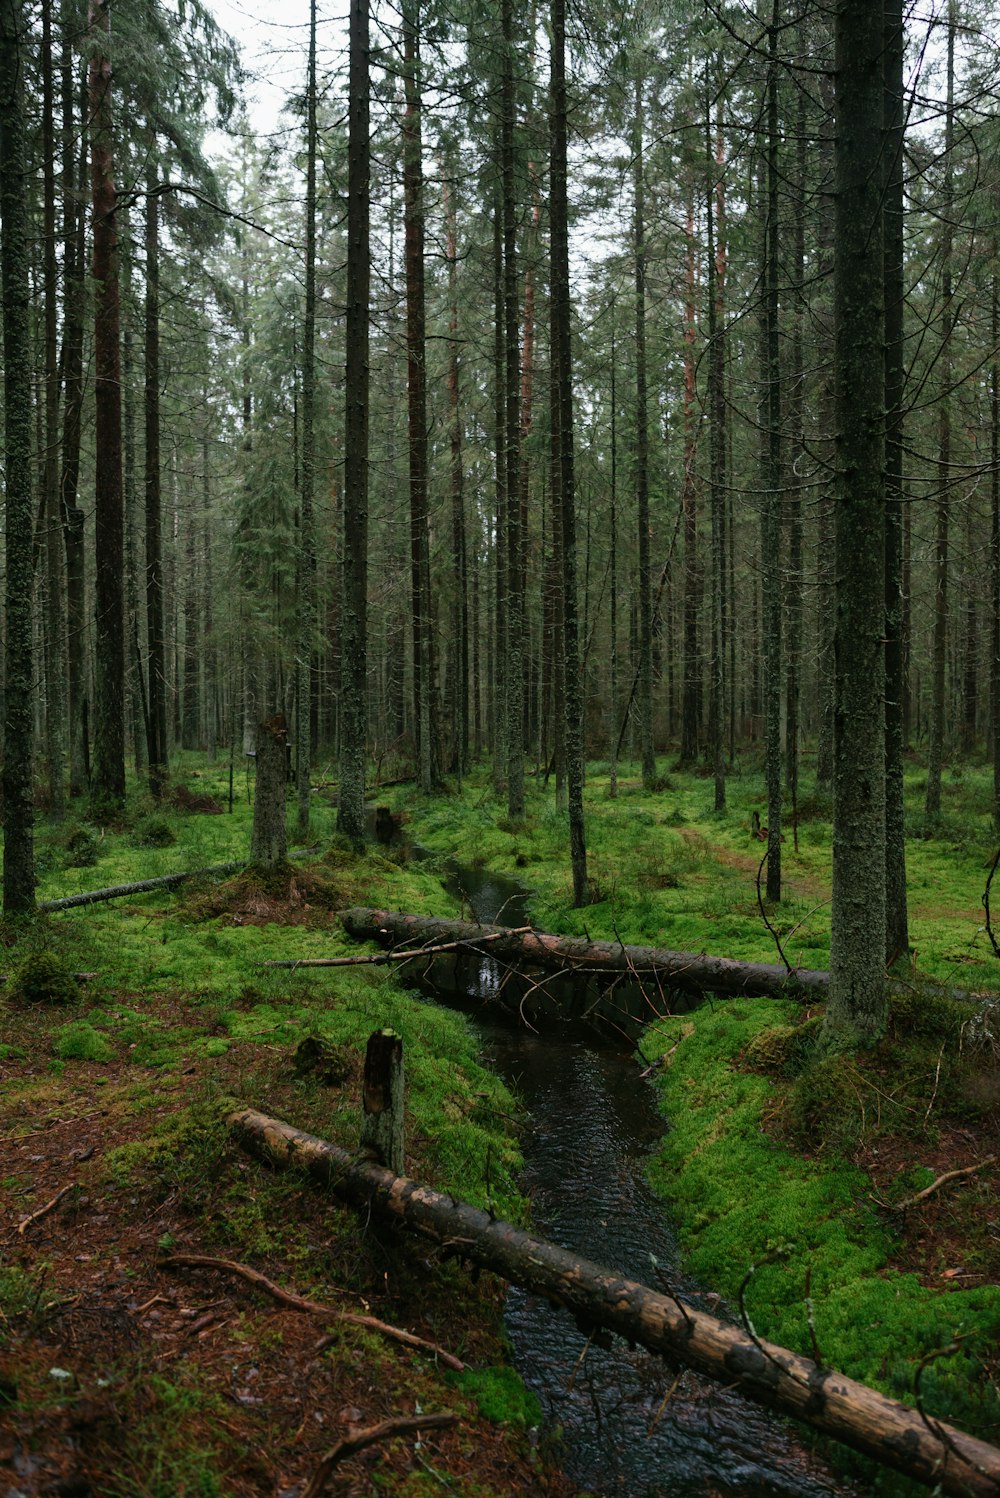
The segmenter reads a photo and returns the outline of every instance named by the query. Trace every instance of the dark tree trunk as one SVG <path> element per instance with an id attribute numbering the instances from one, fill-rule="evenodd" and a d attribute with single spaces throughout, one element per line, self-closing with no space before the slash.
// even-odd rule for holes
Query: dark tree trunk
<path id="1" fill-rule="evenodd" d="M 369 249 L 369 0 L 351 0 L 349 41 L 348 210 L 344 488 L 344 601 L 341 619 L 341 737 L 338 829 L 360 848 L 365 836 L 364 800 L 367 723 L 367 616 L 370 262 Z"/>
<path id="2" fill-rule="evenodd" d="M 583 804 L 584 758 L 583 725 L 583 700 L 577 614 L 575 490 L 568 215 L 567 104 L 565 54 L 566 0 L 551 0 L 550 179 L 551 305 L 551 344 L 555 390 L 553 444 L 557 459 L 553 464 L 553 475 L 558 474 L 558 495 L 553 495 L 553 504 L 558 506 L 561 523 L 563 638 L 566 766 L 571 860 L 575 906 L 589 903 Z"/>
<path id="3" fill-rule="evenodd" d="M 839 0 L 836 10 L 836 145 L 835 303 L 837 472 L 836 541 L 835 729 L 830 999 L 823 1028 L 829 1045 L 852 1047 L 878 1038 L 888 1013 L 885 981 L 885 673 L 884 626 L 885 540 L 884 421 L 872 417 L 885 409 L 884 355 L 885 339 L 883 242 L 883 10 L 863 0 Z"/>
<path id="4" fill-rule="evenodd" d="M 954 176 L 954 82 L 956 15 L 955 0 L 949 0 L 946 54 L 946 105 L 944 147 L 944 177 L 940 212 L 942 273 L 941 342 L 938 360 L 938 435 L 935 555 L 935 590 L 930 727 L 925 811 L 928 817 L 938 818 L 941 810 L 941 788 L 947 708 L 946 677 L 949 607 L 948 589 L 952 443 L 951 420 L 952 342 L 956 312 L 953 300 Z"/>
<path id="5" fill-rule="evenodd" d="M 52 0 L 42 0 L 42 64 L 43 252 L 45 401 L 45 433 L 43 470 L 45 537 L 45 715 L 49 807 L 50 815 L 58 821 L 64 814 L 65 774 L 65 616 L 63 602 L 60 508 L 59 386 L 56 232 L 54 54 L 52 35 Z"/>
<path id="6" fill-rule="evenodd" d="M 33 657 L 32 618 L 33 529 L 31 470 L 31 312 L 27 199 L 28 153 L 23 104 L 24 60 L 29 42 L 21 0 L 0 0 L 0 295 L 2 299 L 4 373 L 5 597 L 3 808 L 3 915 L 21 915 L 34 909 L 32 745 L 33 741 L 32 698 Z"/>
<path id="7" fill-rule="evenodd" d="M 782 529 L 781 518 L 783 483 L 782 420 L 779 324 L 779 192 L 778 39 L 781 26 L 780 0 L 773 0 L 769 39 L 767 87 L 766 212 L 764 223 L 764 294 L 761 347 L 764 388 L 766 447 L 764 455 L 765 479 L 762 524 L 762 559 L 766 719 L 765 770 L 767 793 L 768 836 L 766 888 L 769 901 L 780 902 L 782 887 L 782 781 L 781 758 L 782 652 Z"/>
<path id="8" fill-rule="evenodd" d="M 86 735 L 87 701 L 85 648 L 86 626 L 84 516 L 78 502 L 83 396 L 84 315 L 86 304 L 83 197 L 86 177 L 86 92 L 78 89 L 73 44 L 77 27 L 75 7 L 67 2 L 62 15 L 63 216 L 65 308 L 64 321 L 64 396 L 62 461 L 60 495 L 66 564 L 70 795 L 81 796 L 86 791 L 88 754 Z M 79 158 L 73 148 L 79 141 Z"/>
<path id="9" fill-rule="evenodd" d="M 145 473 L 146 608 L 148 653 L 147 716 L 147 751 L 150 792 L 158 801 L 163 792 L 168 771 L 166 658 L 163 596 L 159 325 L 159 227 L 155 175 L 151 166 L 147 181 L 145 228 L 146 276 L 144 387 Z"/>
<path id="10" fill-rule="evenodd" d="M 316 612 L 315 593 L 315 522 L 314 518 L 316 378 L 315 359 L 316 289 L 316 182 L 317 160 L 316 76 L 316 0 L 311 0 L 309 16 L 309 41 L 307 71 L 305 239 L 305 271 L 302 368 L 302 434 L 299 539 L 297 558 L 298 634 L 296 661 L 296 757 L 297 826 L 301 835 L 308 834 L 310 819 L 312 736 L 313 667 Z"/>
<path id="11" fill-rule="evenodd" d="M 286 810 L 286 787 L 288 775 L 288 740 L 286 722 L 280 713 L 257 725 L 256 774 L 250 856 L 251 865 L 269 868 L 285 863 L 287 856 Z"/>
<path id="12" fill-rule="evenodd" d="M 990 558 L 992 615 L 991 620 L 991 659 L 990 682 L 991 726 L 993 770 L 993 816 L 995 831 L 1000 834 L 1000 275 L 997 268 L 1000 255 L 1000 237 L 993 235 L 993 270 L 991 280 L 991 339 L 994 352 L 990 369 L 991 523 Z"/>
<path id="13" fill-rule="evenodd" d="M 452 603 L 452 667 L 450 672 L 453 743 L 452 767 L 460 781 L 468 765 L 470 729 L 469 702 L 469 588 L 465 515 L 460 388 L 456 214 L 453 197 L 446 197 L 449 320 L 448 386 L 452 547 L 454 559 L 454 595 Z"/>
<path id="14" fill-rule="evenodd" d="M 903 136 L 905 127 L 903 18 L 897 0 L 887 0 L 885 7 L 884 69 L 885 73 L 884 114 L 886 173 L 884 209 L 885 255 L 885 377 L 886 442 L 885 632 L 886 872 L 886 960 L 888 964 L 909 951 L 906 880 L 903 751 L 903 651 L 902 647 L 904 326 L 904 219 Z"/>
<path id="15" fill-rule="evenodd" d="M 716 197 L 716 170 L 712 136 L 711 101 L 711 65 L 707 62 L 705 103 L 707 263 L 709 420 L 710 432 L 712 598 L 710 682 L 710 735 L 716 811 L 723 811 L 727 803 L 724 758 L 724 702 L 725 698 L 724 643 L 725 496 L 726 480 L 725 365 L 723 285 L 717 249 L 715 205 Z"/>
<path id="16" fill-rule="evenodd" d="M 426 371 L 425 264 L 421 108 L 418 5 L 411 0 L 403 8 L 405 107 L 403 125 L 407 376 L 414 716 L 421 790 L 429 795 L 437 783 L 435 688 L 432 641 L 432 603 L 430 569 Z"/>
<path id="17" fill-rule="evenodd" d="M 493 688 L 491 700 L 490 723 L 494 791 L 499 797 L 506 785 L 507 658 L 508 635 L 507 614 L 508 569 L 507 560 L 507 512 L 505 339 L 504 332 L 505 308 L 503 262 L 503 214 L 502 191 L 497 190 L 493 208 L 493 303 L 494 307 L 493 382 L 494 491 L 495 495 L 494 568 Z M 502 157 L 501 125 L 495 129 L 498 168 Z"/>
<path id="18" fill-rule="evenodd" d="M 93 219 L 93 258 L 96 474 L 95 479 L 95 683 L 93 796 L 98 814 L 120 809 L 125 797 L 124 529 L 119 287 L 118 268 L 117 197 L 113 175 L 112 74 L 107 49 L 109 11 L 99 0 L 90 0 L 91 58 L 88 71 Z"/>
<path id="19" fill-rule="evenodd" d="M 638 538 L 638 720 L 643 786 L 646 791 L 652 790 L 655 779 L 655 754 L 653 730 L 653 667 L 650 507 L 649 502 L 649 452 L 646 343 L 646 281 L 645 192 L 643 145 L 644 101 L 642 71 L 636 76 L 632 134 L 634 213 L 635 299 L 635 370 L 636 392 L 635 434 L 635 485 Z"/>
<path id="20" fill-rule="evenodd" d="M 514 61 L 514 0 L 501 0 L 502 43 L 501 106 L 500 133 L 503 216 L 504 386 L 505 495 L 507 600 L 506 615 L 507 635 L 504 728 L 508 818 L 517 823 L 523 819 L 525 810 L 524 775 L 525 622 L 519 463 L 520 415 L 519 322 L 514 153 L 515 117 Z"/>

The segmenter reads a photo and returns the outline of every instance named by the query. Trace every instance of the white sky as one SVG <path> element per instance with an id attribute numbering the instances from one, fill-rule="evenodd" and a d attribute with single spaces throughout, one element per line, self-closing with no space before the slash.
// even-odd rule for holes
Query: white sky
<path id="1" fill-rule="evenodd" d="M 281 109 L 289 96 L 303 91 L 307 61 L 309 14 L 309 0 L 280 0 L 277 4 L 263 0 L 207 0 L 220 26 L 239 42 L 245 69 L 250 76 L 244 94 L 251 126 L 261 137 L 290 129 L 289 121 L 280 119 Z M 321 70 L 335 61 L 337 55 L 346 45 L 346 18 L 342 0 L 318 0 L 318 50 Z"/>

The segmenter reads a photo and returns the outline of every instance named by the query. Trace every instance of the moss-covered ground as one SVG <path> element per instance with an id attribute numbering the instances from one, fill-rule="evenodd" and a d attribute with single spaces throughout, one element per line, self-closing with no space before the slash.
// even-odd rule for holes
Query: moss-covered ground
<path id="1" fill-rule="evenodd" d="M 923 773 L 916 766 L 907 774 L 908 871 L 911 953 L 896 969 L 913 985 L 897 997 L 888 1034 L 874 1053 L 820 1060 L 811 1046 L 820 1010 L 781 1000 L 709 1001 L 694 1012 L 665 1016 L 644 1034 L 641 1053 L 658 1066 L 656 1082 L 669 1127 L 650 1164 L 651 1180 L 671 1206 L 694 1274 L 723 1293 L 759 1334 L 814 1357 L 1000 1445 L 1000 1168 L 1000 1010 L 989 1007 L 1000 989 L 1000 968 L 986 930 L 982 897 L 996 841 L 991 822 L 991 772 L 986 766 L 957 769 L 945 776 L 943 816 L 932 824 L 922 815 Z M 764 848 L 753 834 L 753 812 L 766 819 L 762 777 L 749 771 L 729 778 L 727 812 L 714 812 L 712 780 L 671 770 L 654 795 L 642 792 L 635 766 L 624 766 L 616 798 L 600 766 L 590 768 L 586 799 L 591 905 L 572 909 L 565 818 L 539 785 L 529 790 L 527 816 L 514 826 L 484 780 L 456 796 L 426 800 L 411 791 L 395 792 L 416 839 L 435 850 L 521 874 L 536 892 L 531 916 L 541 928 L 758 961 L 781 961 L 761 914 L 756 881 Z M 795 827 L 786 811 L 783 901 L 767 914 L 790 964 L 820 969 L 829 965 L 830 801 L 806 787 Z M 923 978 L 975 992 L 981 1001 L 954 1005 L 921 988 Z M 896 1478 L 866 1473 L 866 1491 L 907 1490 Z M 963 1171 L 914 1204 L 906 1201 L 952 1170 Z"/>
<path id="2" fill-rule="evenodd" d="M 387 903 L 440 914 L 452 908 L 433 863 L 411 866 L 370 853 L 358 858 L 337 843 L 331 805 L 316 796 L 308 857 L 267 878 L 252 872 L 45 916 L 3 932 L 0 1030 L 0 1464 L 20 1491 L 178 1498 L 299 1492 L 338 1438 L 392 1416 L 448 1410 L 460 1416 L 455 1427 L 380 1444 L 345 1463 L 339 1481 L 351 1490 L 488 1495 L 569 1490 L 527 1436 L 537 1413 L 505 1361 L 501 1286 L 488 1275 L 478 1281 L 406 1242 L 385 1237 L 311 1186 L 261 1167 L 231 1146 L 223 1119 L 235 1104 L 254 1106 L 353 1149 L 360 1133 L 360 1070 L 368 1034 L 389 1025 L 404 1037 L 407 1078 L 407 1169 L 413 1175 L 517 1219 L 524 1209 L 518 1190 L 517 1103 L 480 1061 L 467 1021 L 402 990 L 383 969 L 295 970 L 266 968 L 268 960 L 354 954 L 334 915 L 348 903 Z M 240 859 L 249 849 L 250 809 L 244 794 L 228 812 L 225 772 L 193 761 L 183 766 L 167 804 L 154 808 L 136 791 L 120 826 L 79 820 L 37 828 L 40 900 Z M 409 1329 L 468 1363 L 465 1375 L 360 1326 L 313 1321 L 215 1270 L 163 1267 L 163 1257 L 183 1251 L 239 1261 L 304 1296 Z M 309 1037 L 326 1041 L 341 1062 L 334 1073 L 296 1063 L 297 1047 Z"/>

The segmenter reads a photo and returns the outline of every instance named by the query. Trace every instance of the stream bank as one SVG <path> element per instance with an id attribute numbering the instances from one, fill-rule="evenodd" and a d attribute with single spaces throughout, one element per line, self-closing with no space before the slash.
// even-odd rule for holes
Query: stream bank
<path id="1" fill-rule="evenodd" d="M 677 1371 L 643 1349 L 630 1350 L 616 1338 L 608 1348 L 589 1343 L 566 1312 L 555 1311 L 541 1298 L 512 1286 L 507 1299 L 507 1325 L 516 1367 L 542 1404 L 547 1426 L 561 1434 L 561 1462 L 568 1476 L 589 1493 L 681 1498 L 764 1498 L 768 1495 L 803 1495 L 807 1498 L 845 1492 L 784 1425 L 733 1393 L 690 1371 Z M 523 1141 L 525 1189 L 531 1200 L 534 1225 L 554 1241 L 717 1313 L 720 1297 L 702 1291 L 677 1270 L 678 1248 L 662 1207 L 645 1182 L 643 1160 L 663 1134 L 664 1122 L 628 1048 L 603 1038 L 592 1029 L 564 1025 L 533 1034 L 505 1017 L 496 1001 L 502 975 L 490 958 L 477 958 L 478 974 L 462 1005 L 476 1019 L 490 1062 L 526 1104 L 533 1123 Z M 479 919 L 518 924 L 524 919 L 529 891 L 514 881 L 481 869 L 451 868 L 449 886 Z"/>

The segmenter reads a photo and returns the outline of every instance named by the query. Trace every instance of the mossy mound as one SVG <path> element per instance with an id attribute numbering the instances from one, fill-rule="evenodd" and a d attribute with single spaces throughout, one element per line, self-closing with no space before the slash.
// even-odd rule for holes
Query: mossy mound
<path id="1" fill-rule="evenodd" d="M 82 824 L 71 829 L 66 835 L 64 843 L 64 862 L 66 867 L 73 868 L 90 867 L 97 863 L 100 849 L 98 835 L 92 827 Z"/>
<path id="2" fill-rule="evenodd" d="M 132 837 L 133 842 L 137 847 L 152 848 L 161 848 L 173 846 L 177 843 L 177 835 L 167 820 L 160 816 L 151 815 L 143 818 L 136 824 Z"/>
<path id="3" fill-rule="evenodd" d="M 828 1149 L 841 1153 L 857 1140 L 862 1126 L 853 1061 L 848 1056 L 833 1054 L 816 1059 L 800 1073 L 788 1091 L 783 1118 L 786 1136 L 798 1147 L 811 1152 Z"/>
<path id="4" fill-rule="evenodd" d="M 820 1018 L 812 1018 L 799 1025 L 777 1025 L 761 1031 L 752 1038 L 743 1054 L 743 1066 L 749 1071 L 774 1077 L 789 1078 L 799 1075 L 808 1061 L 817 1032 L 822 1022 Z"/>
<path id="5" fill-rule="evenodd" d="M 17 1004 L 58 1006 L 73 1004 L 79 999 L 78 983 L 69 965 L 56 953 L 46 950 L 30 955 L 15 974 L 10 993 L 11 1001 Z"/>

